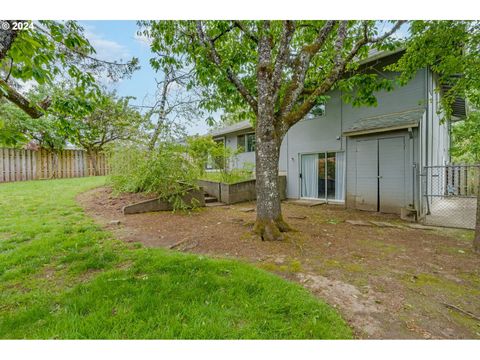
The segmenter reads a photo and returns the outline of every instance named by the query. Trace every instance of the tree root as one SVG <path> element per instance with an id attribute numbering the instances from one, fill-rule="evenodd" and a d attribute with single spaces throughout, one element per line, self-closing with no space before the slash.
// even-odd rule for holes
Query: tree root
<path id="1" fill-rule="evenodd" d="M 258 219 L 256 221 L 253 231 L 261 237 L 262 241 L 281 241 L 285 240 L 285 233 L 293 230 L 281 217 L 275 220 L 265 219 L 266 220 Z"/>

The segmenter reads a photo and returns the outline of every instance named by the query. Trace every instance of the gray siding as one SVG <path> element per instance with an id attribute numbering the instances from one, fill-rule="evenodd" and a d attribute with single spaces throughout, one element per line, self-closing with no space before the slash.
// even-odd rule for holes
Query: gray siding
<path id="1" fill-rule="evenodd" d="M 341 99 L 341 93 L 337 91 L 333 92 L 330 99 L 326 105 L 326 116 L 309 120 L 302 120 L 290 129 L 282 146 L 287 146 L 287 170 L 288 174 L 287 189 L 287 197 L 292 198 L 300 198 L 299 177 L 300 170 L 299 161 L 299 154 L 329 151 L 347 151 L 346 162 L 346 186 L 352 186 L 351 181 L 355 178 L 356 164 L 350 164 L 353 155 L 348 150 L 348 138 L 342 136 L 342 132 L 350 127 L 357 119 L 403 111 L 416 108 L 425 103 L 425 87 L 424 83 L 425 71 L 418 72 L 416 77 L 406 85 L 402 87 L 398 86 L 391 92 L 382 91 L 376 94 L 378 103 L 376 107 L 367 106 L 357 107 L 344 103 Z M 392 78 L 394 73 L 384 73 L 384 76 Z M 353 190 L 350 189 L 350 196 Z"/>
<path id="2" fill-rule="evenodd" d="M 404 175 L 398 186 L 403 187 L 404 193 L 395 195 L 405 208 L 414 205 L 416 209 L 424 209 L 423 194 L 425 185 L 422 181 L 421 173 L 425 165 L 442 165 L 449 162 L 449 147 L 450 143 L 448 124 L 441 122 L 442 114 L 438 112 L 439 106 L 439 98 L 435 92 L 436 82 L 430 71 L 425 69 L 418 71 L 416 77 L 403 87 L 398 86 L 391 92 L 382 91 L 376 94 L 378 105 L 371 107 L 366 106 L 355 107 L 342 101 L 342 94 L 338 91 L 331 92 L 324 116 L 300 121 L 289 130 L 281 146 L 280 162 L 279 167 L 281 173 L 287 173 L 287 198 L 300 198 L 300 158 L 302 154 L 329 152 L 345 152 L 344 182 L 345 186 L 345 200 L 348 207 L 356 207 L 357 187 L 357 172 L 365 169 L 357 169 L 357 139 L 384 139 L 401 136 L 404 140 L 404 163 L 395 170 L 402 171 Z M 341 134 L 359 119 L 405 111 L 424 107 L 426 111 L 417 128 L 413 128 L 412 131 L 403 130 L 351 137 L 346 137 Z M 246 162 L 255 163 L 255 152 L 238 154 L 236 162 L 231 166 L 242 167 Z M 251 131 L 243 131 L 226 135 L 225 145 L 237 149 L 237 135 Z M 385 77 L 393 78 L 395 73 L 383 73 Z"/>

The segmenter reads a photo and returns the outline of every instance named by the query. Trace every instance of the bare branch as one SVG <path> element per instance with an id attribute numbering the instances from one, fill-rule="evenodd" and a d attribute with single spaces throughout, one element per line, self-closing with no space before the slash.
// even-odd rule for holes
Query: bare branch
<path id="1" fill-rule="evenodd" d="M 223 66 L 222 60 L 219 55 L 216 49 L 213 41 L 207 37 L 203 30 L 202 23 L 201 21 L 197 21 L 197 32 L 200 39 L 203 45 L 208 51 L 210 57 L 213 62 L 220 70 L 225 72 L 229 81 L 235 86 L 242 96 L 246 101 L 252 108 L 255 113 L 257 112 L 257 101 L 250 93 L 243 83 L 234 73 L 232 69 L 228 66 L 224 69 L 222 68 Z"/>

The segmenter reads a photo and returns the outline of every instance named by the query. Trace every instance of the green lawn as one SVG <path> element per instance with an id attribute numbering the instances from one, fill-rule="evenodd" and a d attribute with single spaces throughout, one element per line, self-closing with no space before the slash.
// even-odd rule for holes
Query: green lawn
<path id="1" fill-rule="evenodd" d="M 227 260 L 217 260 L 158 249 L 146 249 L 136 244 L 127 244 L 113 239 L 111 234 L 103 230 L 84 214 L 74 199 L 76 194 L 103 184 L 105 178 L 85 178 L 0 184 L 0 338 L 58 338 L 62 339 L 107 338 L 111 339 L 146 338 L 234 339 L 241 338 L 352 338 L 351 330 L 333 309 L 317 300 L 301 287 L 244 263 Z"/>

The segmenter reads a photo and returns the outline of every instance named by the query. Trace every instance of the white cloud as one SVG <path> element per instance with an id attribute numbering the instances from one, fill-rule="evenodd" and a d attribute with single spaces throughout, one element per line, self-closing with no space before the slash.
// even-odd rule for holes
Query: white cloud
<path id="1" fill-rule="evenodd" d="M 152 39 L 144 34 L 143 33 L 135 32 L 134 37 L 134 39 L 142 45 L 145 46 L 150 47 L 151 43 L 152 43 Z"/>
<path id="2" fill-rule="evenodd" d="M 96 33 L 94 26 L 88 25 L 84 25 L 86 38 L 88 39 L 96 51 L 95 57 L 102 60 L 109 61 L 124 61 L 129 59 L 132 57 L 127 47 L 114 41 L 106 39 L 103 35 Z"/>

